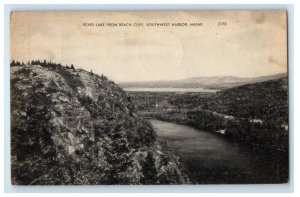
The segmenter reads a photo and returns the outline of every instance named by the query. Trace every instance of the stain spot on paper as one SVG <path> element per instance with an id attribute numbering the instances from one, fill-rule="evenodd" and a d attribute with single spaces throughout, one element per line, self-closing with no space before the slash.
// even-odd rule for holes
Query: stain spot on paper
<path id="1" fill-rule="evenodd" d="M 266 15 L 262 14 L 257 18 L 256 19 L 256 23 L 259 24 L 263 24 L 265 20 L 265 16 Z"/>
<path id="2" fill-rule="evenodd" d="M 286 68 L 287 66 L 283 63 L 280 62 L 273 57 L 270 56 L 268 59 L 269 63 L 274 64 L 282 68 Z"/>

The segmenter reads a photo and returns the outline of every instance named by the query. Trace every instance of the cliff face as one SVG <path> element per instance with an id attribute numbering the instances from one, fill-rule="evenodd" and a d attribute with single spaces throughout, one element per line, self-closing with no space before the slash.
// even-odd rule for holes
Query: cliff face
<path id="1" fill-rule="evenodd" d="M 100 76 L 83 70 L 64 67 L 59 64 L 33 62 L 29 65 L 11 65 L 11 140 L 12 184 L 19 184 L 158 184 L 177 184 L 188 183 L 188 178 L 182 171 L 182 167 L 177 158 L 162 150 L 157 140 L 156 135 L 150 123 L 137 115 L 129 98 L 123 90 L 104 76 Z"/>

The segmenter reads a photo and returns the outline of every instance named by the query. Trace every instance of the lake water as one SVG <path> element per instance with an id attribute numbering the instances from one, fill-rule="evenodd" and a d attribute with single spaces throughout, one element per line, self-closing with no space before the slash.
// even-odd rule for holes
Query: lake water
<path id="1" fill-rule="evenodd" d="M 188 126 L 168 122 L 157 120 L 150 120 L 160 140 L 165 148 L 174 154 L 180 157 L 184 165 L 189 172 L 189 176 L 195 183 L 211 184 L 234 183 L 243 183 L 264 182 L 265 178 L 258 166 L 256 158 L 251 156 L 236 145 L 232 143 L 222 136 L 210 132 L 204 131 Z"/>
<path id="2" fill-rule="evenodd" d="M 126 91 L 131 92 L 135 91 L 133 92 L 197 92 L 210 93 L 214 93 L 220 90 L 211 89 L 195 88 L 148 88 L 134 87 L 130 87 L 128 88 L 122 88 Z"/>

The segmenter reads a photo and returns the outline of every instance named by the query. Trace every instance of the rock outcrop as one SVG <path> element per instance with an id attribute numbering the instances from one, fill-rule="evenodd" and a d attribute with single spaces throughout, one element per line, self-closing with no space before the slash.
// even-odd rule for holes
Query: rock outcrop
<path id="1" fill-rule="evenodd" d="M 91 72 L 65 67 L 59 64 L 33 61 L 27 64 L 12 64 L 11 73 L 11 141 L 12 183 L 24 185 L 63 184 L 181 184 L 190 183 L 178 159 L 161 148 L 157 140 L 156 135 L 150 123 L 136 114 L 129 97 L 120 87 L 103 75 L 99 76 Z"/>

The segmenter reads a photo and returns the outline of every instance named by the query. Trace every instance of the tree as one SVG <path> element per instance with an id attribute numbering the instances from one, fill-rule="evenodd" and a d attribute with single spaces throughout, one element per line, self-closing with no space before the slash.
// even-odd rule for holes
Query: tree
<path id="1" fill-rule="evenodd" d="M 12 122 L 13 125 L 12 130 L 12 148 L 15 160 L 12 164 L 12 176 L 14 181 L 19 184 L 40 184 L 37 180 L 56 164 L 56 153 L 49 129 L 49 123 L 51 116 L 48 108 L 51 102 L 44 92 L 39 91 L 43 85 L 41 84 L 33 84 L 33 87 L 29 93 L 25 103 L 25 101 L 13 101 L 27 104 L 21 108 L 25 111 L 26 116 L 17 115 L 13 115 L 12 120 L 18 119 L 18 122 Z M 22 97 L 16 97 L 19 99 L 25 99 Z M 21 110 L 17 108 L 15 108 L 11 110 Z"/>
<path id="2" fill-rule="evenodd" d="M 20 66 L 22 64 L 18 61 L 17 60 L 15 65 L 17 66 Z"/>
<path id="3" fill-rule="evenodd" d="M 107 160 L 108 164 L 111 166 L 106 175 L 107 175 L 107 184 L 122 184 L 130 182 L 130 179 L 131 175 L 126 173 L 128 168 L 132 167 L 132 163 L 130 150 L 128 146 L 128 142 L 126 137 L 126 133 L 122 126 L 119 122 L 119 125 L 111 131 L 110 135 L 109 135 L 112 141 L 109 149 L 106 150 L 105 153 Z"/>
<path id="4" fill-rule="evenodd" d="M 153 154 L 151 150 L 147 155 L 145 159 L 145 162 L 143 166 L 143 176 L 142 183 L 145 184 L 157 184 L 158 179 L 157 174 L 158 174 L 157 171 L 155 163 L 155 159 Z"/>
<path id="5" fill-rule="evenodd" d="M 15 66 L 16 64 L 15 60 L 13 60 L 10 64 L 10 66 Z"/>
<path id="6" fill-rule="evenodd" d="M 102 74 L 101 74 L 100 78 L 105 81 L 109 80 L 107 78 L 107 77 Z"/>

